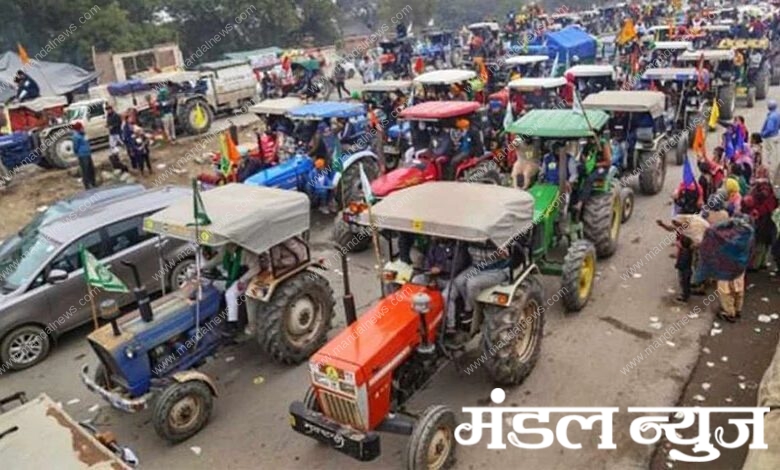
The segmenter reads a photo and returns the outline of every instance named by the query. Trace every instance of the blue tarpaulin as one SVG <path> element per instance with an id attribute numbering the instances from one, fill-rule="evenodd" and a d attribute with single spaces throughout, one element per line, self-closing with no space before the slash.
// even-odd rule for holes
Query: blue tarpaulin
<path id="1" fill-rule="evenodd" d="M 579 27 L 573 26 L 569 26 L 559 31 L 546 34 L 546 44 L 549 51 L 549 55 L 552 59 L 559 53 L 559 60 L 565 62 L 575 55 L 583 62 L 589 61 L 595 59 L 597 48 L 597 42 L 595 38 Z"/>

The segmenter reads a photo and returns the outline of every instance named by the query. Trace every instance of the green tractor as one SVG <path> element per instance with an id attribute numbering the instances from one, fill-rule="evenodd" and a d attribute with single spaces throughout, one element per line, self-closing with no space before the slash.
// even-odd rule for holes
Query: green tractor
<path id="1" fill-rule="evenodd" d="M 542 178 L 530 185 L 529 190 L 535 201 L 533 240 L 533 256 L 543 274 L 562 276 L 562 299 L 567 311 L 580 311 L 590 298 L 596 266 L 596 257 L 605 258 L 614 254 L 618 245 L 624 202 L 611 165 L 600 158 L 600 132 L 609 120 L 609 115 L 600 111 L 589 111 L 585 114 L 569 110 L 548 110 L 530 111 L 505 130 L 529 143 L 533 151 L 533 159 L 540 161 L 544 148 L 565 145 L 568 153 L 575 158 L 578 168 L 577 182 L 569 183 L 567 155 L 559 155 L 556 164 L 559 169 L 557 183 Z M 553 252 L 562 247 L 567 247 L 563 260 L 555 259 Z M 630 188 L 626 188 L 625 197 L 630 197 Z"/>
<path id="2" fill-rule="evenodd" d="M 735 55 L 734 67 L 736 75 L 736 98 L 745 98 L 745 105 L 749 108 L 754 107 L 757 100 L 763 100 L 767 98 L 770 82 L 771 68 L 768 54 L 770 45 L 767 38 L 760 39 L 723 39 L 718 45 L 718 49 L 734 51 Z"/>

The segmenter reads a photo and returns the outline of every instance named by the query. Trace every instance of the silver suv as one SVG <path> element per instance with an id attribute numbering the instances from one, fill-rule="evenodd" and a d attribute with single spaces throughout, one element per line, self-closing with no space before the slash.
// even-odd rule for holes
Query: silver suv
<path id="1" fill-rule="evenodd" d="M 87 289 L 79 257 L 79 247 L 84 246 L 132 288 L 132 274 L 119 261 L 129 261 L 138 267 L 142 281 L 150 292 L 161 290 L 164 282 L 169 289 L 176 289 L 192 270 L 194 262 L 192 248 L 182 241 L 159 238 L 143 231 L 143 218 L 170 205 L 174 200 L 191 196 L 191 189 L 167 187 L 148 190 L 102 201 L 82 210 L 68 213 L 45 223 L 18 241 L 20 249 L 16 251 L 16 259 L 6 264 L 0 281 L 0 374 L 8 370 L 21 370 L 41 362 L 49 353 L 52 341 L 62 334 L 92 320 L 91 304 L 113 297 L 123 308 L 134 302 L 132 294 L 117 294 Z"/>

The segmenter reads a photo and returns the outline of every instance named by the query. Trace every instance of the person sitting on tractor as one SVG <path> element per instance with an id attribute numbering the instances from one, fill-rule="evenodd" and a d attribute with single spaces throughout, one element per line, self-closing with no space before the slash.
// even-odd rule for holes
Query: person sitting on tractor
<path id="1" fill-rule="evenodd" d="M 454 279 L 452 283 L 455 290 L 448 300 L 454 305 L 459 295 L 464 301 L 464 317 L 469 318 L 475 309 L 477 297 L 481 291 L 488 287 L 501 284 L 509 279 L 509 268 L 512 262 L 508 248 L 497 248 L 491 244 L 468 244 L 467 249 L 470 260 L 470 266 L 459 273 Z M 451 323 L 454 327 L 454 317 Z M 450 309 L 454 313 L 455 307 Z"/>
<path id="2" fill-rule="evenodd" d="M 225 283 L 225 298 L 227 309 L 228 332 L 233 333 L 238 333 L 239 307 L 238 300 L 246 289 L 251 279 L 261 271 L 261 263 L 259 258 L 256 254 L 246 251 L 241 247 L 229 242 L 221 251 L 221 253 L 209 250 L 204 253 L 206 260 L 203 266 L 204 272 L 211 271 L 216 279 Z"/>
<path id="3" fill-rule="evenodd" d="M 20 102 L 32 100 L 38 98 L 40 95 L 40 89 L 36 81 L 31 78 L 30 76 L 20 69 L 17 72 L 14 78 L 14 82 L 17 86 L 16 99 Z"/>
<path id="4" fill-rule="evenodd" d="M 500 147 L 500 135 L 502 134 L 504 115 L 503 107 L 499 101 L 491 100 L 489 106 L 489 115 L 488 115 L 490 127 L 488 134 L 488 140 L 489 144 L 488 147 L 492 150 Z"/>
<path id="5" fill-rule="evenodd" d="M 447 170 L 446 180 L 454 180 L 456 176 L 456 172 L 458 165 L 471 156 L 477 155 L 481 156 L 484 152 L 483 144 L 479 132 L 473 127 L 468 119 L 463 118 L 456 121 L 457 134 L 458 153 L 450 159 Z"/>
<path id="6" fill-rule="evenodd" d="M 557 185 L 559 184 L 559 170 L 558 163 L 561 157 L 564 157 L 567 163 L 566 174 L 567 176 L 565 189 L 567 193 L 570 193 L 579 176 L 577 160 L 571 154 L 567 152 L 565 143 L 557 141 L 552 146 L 551 152 L 543 157 L 540 169 L 539 178 L 542 183 Z"/>

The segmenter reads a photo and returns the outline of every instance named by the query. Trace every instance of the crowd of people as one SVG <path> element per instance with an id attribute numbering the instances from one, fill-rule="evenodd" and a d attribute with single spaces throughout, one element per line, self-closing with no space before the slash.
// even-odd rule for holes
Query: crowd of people
<path id="1" fill-rule="evenodd" d="M 662 228 L 676 233 L 677 255 L 675 266 L 678 272 L 679 285 L 678 302 L 687 303 L 693 295 L 704 294 L 707 283 L 715 281 L 720 304 L 719 317 L 728 322 L 735 322 L 741 317 L 744 301 L 746 272 L 766 271 L 773 259 L 776 274 L 780 268 L 780 210 L 773 183 L 778 183 L 780 161 L 776 142 L 780 131 L 780 115 L 775 101 L 769 99 L 767 116 L 760 132 L 750 133 L 741 115 L 725 126 L 719 143 L 710 157 L 702 149 L 696 161 L 701 176 L 695 180 L 692 163 L 686 159 L 683 174 L 683 180 L 673 194 L 676 215 L 671 223 L 656 221 Z"/>

